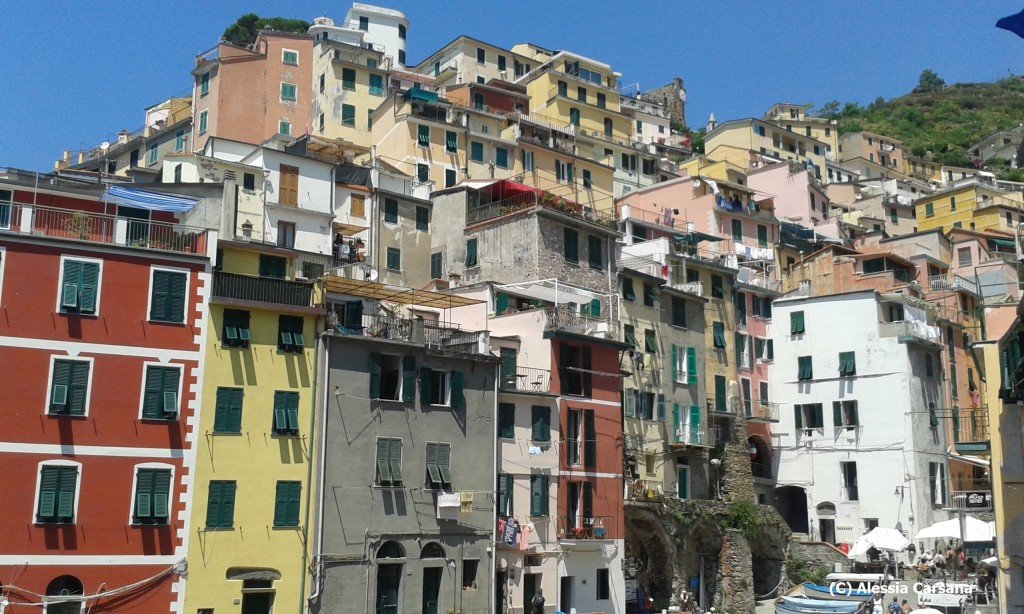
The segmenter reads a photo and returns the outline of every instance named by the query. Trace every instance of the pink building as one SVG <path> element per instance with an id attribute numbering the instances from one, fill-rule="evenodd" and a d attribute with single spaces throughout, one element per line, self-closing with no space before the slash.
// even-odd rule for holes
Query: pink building
<path id="1" fill-rule="evenodd" d="M 821 183 L 810 174 L 803 166 L 787 163 L 780 163 L 749 171 L 747 178 L 747 183 L 750 189 L 763 196 L 773 197 L 775 214 L 779 218 L 798 223 L 807 228 L 819 226 L 828 222 L 830 213 L 829 200 Z"/>

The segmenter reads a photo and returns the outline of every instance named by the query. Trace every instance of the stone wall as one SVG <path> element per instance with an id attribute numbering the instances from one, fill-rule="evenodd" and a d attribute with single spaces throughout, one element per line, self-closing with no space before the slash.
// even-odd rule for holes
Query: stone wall
<path id="1" fill-rule="evenodd" d="M 720 469 L 722 476 L 722 497 L 726 502 L 743 501 L 756 502 L 756 497 L 751 466 L 750 455 L 748 451 L 746 421 L 741 408 L 733 420 L 731 427 L 731 435 L 720 458 L 722 462 Z"/>
<path id="2" fill-rule="evenodd" d="M 641 95 L 640 98 L 653 102 L 666 105 L 668 108 L 669 116 L 671 121 L 686 126 L 685 115 L 685 91 L 683 87 L 683 82 L 681 78 L 675 77 L 672 82 L 658 88 L 653 89 Z"/>
<path id="3" fill-rule="evenodd" d="M 748 541 L 742 532 L 736 529 L 725 529 L 723 537 L 715 602 L 717 609 L 725 613 L 746 613 L 755 611 L 752 566 L 752 554 Z"/>
<path id="4" fill-rule="evenodd" d="M 842 572 L 850 572 L 854 568 L 851 560 L 836 547 L 829 543 L 814 541 L 806 541 L 790 537 L 788 548 L 788 559 L 792 561 L 804 561 L 806 569 L 824 569 L 828 573 L 833 572 L 835 562 L 842 564 Z M 787 578 L 786 587 L 794 585 Z"/>

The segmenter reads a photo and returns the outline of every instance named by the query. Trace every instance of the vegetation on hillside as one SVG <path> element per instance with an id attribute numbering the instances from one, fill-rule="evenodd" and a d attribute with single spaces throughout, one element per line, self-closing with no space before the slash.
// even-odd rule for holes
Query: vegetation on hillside
<path id="1" fill-rule="evenodd" d="M 944 164 L 972 167 L 973 161 L 966 155 L 969 148 L 992 133 L 1017 126 L 1024 122 L 1024 77 L 1012 76 L 992 83 L 946 84 L 933 70 L 924 70 L 918 84 L 911 93 L 887 101 L 880 97 L 867 106 L 851 103 L 829 102 L 815 111 L 815 115 L 838 120 L 839 134 L 864 130 L 893 137 L 902 141 L 914 156 L 928 156 Z M 1010 174 L 1005 161 L 993 160 L 987 166 L 996 173 Z"/>
<path id="2" fill-rule="evenodd" d="M 278 17 L 261 17 L 254 13 L 247 13 L 238 18 L 236 22 L 228 27 L 222 35 L 222 39 L 234 45 L 244 47 L 250 45 L 254 40 L 257 31 L 263 29 L 297 33 L 305 33 L 311 25 L 303 20 Z"/>

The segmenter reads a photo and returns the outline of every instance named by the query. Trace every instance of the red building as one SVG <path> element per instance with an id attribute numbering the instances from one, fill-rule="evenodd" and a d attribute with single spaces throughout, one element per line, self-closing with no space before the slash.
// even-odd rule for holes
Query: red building
<path id="1" fill-rule="evenodd" d="M 191 426 L 199 403 L 207 288 L 216 234 L 173 223 L 173 213 L 150 211 L 156 197 L 164 205 L 187 207 L 190 199 L 167 198 L 129 189 L 114 198 L 108 190 L 53 177 L 0 174 L 0 372 L 3 394 L 0 398 L 0 514 L 6 530 L 0 534 L 0 579 L 8 613 L 39 612 L 39 602 L 48 602 L 46 612 L 166 612 L 174 609 L 188 533 L 185 524 L 196 435 Z"/>

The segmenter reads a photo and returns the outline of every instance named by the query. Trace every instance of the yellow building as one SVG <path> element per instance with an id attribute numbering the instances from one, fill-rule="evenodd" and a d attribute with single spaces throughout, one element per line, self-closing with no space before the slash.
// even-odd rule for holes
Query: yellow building
<path id="1" fill-rule="evenodd" d="M 783 127 L 789 131 L 799 133 L 822 142 L 826 144 L 826 152 L 837 153 L 839 148 L 839 135 L 837 131 L 837 121 L 806 114 L 812 105 L 804 105 L 788 103 L 779 103 L 772 106 L 762 119 L 765 121 Z"/>
<path id="2" fill-rule="evenodd" d="M 914 203 L 914 214 L 918 231 L 922 232 L 940 227 L 944 233 L 955 228 L 980 231 L 993 230 L 1012 231 L 1019 223 L 1024 222 L 1024 196 L 1018 192 L 1006 192 L 982 185 L 976 181 L 919 198 Z"/>
<path id="3" fill-rule="evenodd" d="M 315 341 L 322 324 L 313 282 L 294 281 L 295 263 L 293 251 L 256 243 L 229 241 L 221 242 L 209 305 L 209 324 L 215 336 L 208 348 L 203 376 L 203 404 L 197 431 L 193 501 L 184 612 L 239 612 L 302 611 L 306 588 L 308 509 L 313 433 L 314 384 L 316 371 Z"/>
<path id="4" fill-rule="evenodd" d="M 495 80 L 513 82 L 532 70 L 536 66 L 536 62 L 518 54 L 465 35 L 461 35 L 426 58 L 411 70 L 419 74 L 431 77 L 435 86 L 447 88 L 460 84 L 489 82 Z"/>
<path id="5" fill-rule="evenodd" d="M 941 170 L 942 166 L 941 163 L 916 156 L 908 156 L 906 162 L 907 172 L 911 177 L 938 184 L 944 182 Z"/>
<path id="6" fill-rule="evenodd" d="M 341 139 L 348 143 L 368 149 L 372 143 L 370 125 L 372 112 L 384 102 L 388 94 L 387 84 L 388 78 L 387 59 L 382 51 L 367 48 L 324 37 L 317 40 L 313 46 L 312 89 L 313 94 L 310 133 L 329 139 Z"/>
<path id="7" fill-rule="evenodd" d="M 788 130 L 775 124 L 752 118 L 724 122 L 716 125 L 712 125 L 705 136 L 705 155 L 712 159 L 720 159 L 716 151 L 722 147 L 729 147 L 730 151 L 747 150 L 785 160 L 813 165 L 815 176 L 821 181 L 826 169 L 826 143 L 800 133 Z"/>

